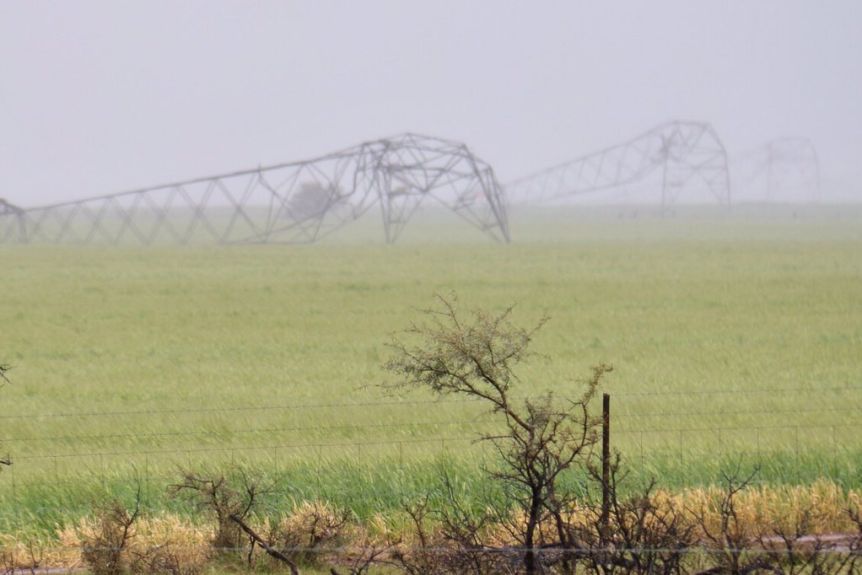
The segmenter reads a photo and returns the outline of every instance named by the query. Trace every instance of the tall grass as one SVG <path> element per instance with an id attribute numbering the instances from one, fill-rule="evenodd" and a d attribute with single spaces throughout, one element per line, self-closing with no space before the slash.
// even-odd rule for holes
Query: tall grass
<path id="1" fill-rule="evenodd" d="M 499 309 L 515 302 L 515 320 L 527 324 L 551 317 L 533 344 L 540 355 L 522 369 L 523 393 L 576 394 L 589 366 L 604 360 L 616 366 L 605 390 L 612 394 L 613 442 L 640 474 L 680 488 L 712 482 L 720 461 L 736 457 L 760 463 L 764 482 L 805 483 L 825 475 L 848 487 L 859 486 L 862 417 L 862 229 L 859 214 L 810 211 L 798 217 L 700 212 L 664 220 L 561 211 L 513 216 L 514 245 L 491 245 L 455 227 L 438 229 L 420 221 L 398 246 L 374 244 L 366 227 L 321 246 L 121 249 L 39 246 L 3 249 L 0 349 L 14 383 L 0 390 L 0 446 L 16 463 L 0 476 L 0 521 L 4 528 L 23 525 L 25 516 L 44 524 L 76 517 L 101 491 L 128 493 L 129 477 L 148 477 L 152 506 L 173 509 L 160 492 L 179 467 L 255 465 L 277 480 L 287 498 L 328 496 L 362 514 L 395 505 L 403 494 L 424 489 L 435 476 L 435 460 L 447 452 L 467 484 L 482 487 L 478 467 L 487 452 L 472 439 L 494 425 L 475 402 L 430 402 L 428 396 L 386 397 L 378 390 L 390 335 L 406 327 L 436 293 L 457 292 L 464 303 Z"/>

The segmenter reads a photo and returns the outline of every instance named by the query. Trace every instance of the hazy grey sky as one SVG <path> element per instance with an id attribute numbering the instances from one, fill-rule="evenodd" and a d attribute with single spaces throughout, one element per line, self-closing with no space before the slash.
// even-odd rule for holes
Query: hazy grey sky
<path id="1" fill-rule="evenodd" d="M 0 13 L 0 196 L 25 206 L 316 155 L 403 130 L 462 140 L 494 166 L 503 181 L 629 137 L 671 117 L 711 121 L 733 154 L 780 135 L 809 135 L 819 148 L 827 186 L 862 195 L 862 1 L 666 1 L 524 2 L 436 0 L 261 2 L 237 1 L 1 1 Z"/>

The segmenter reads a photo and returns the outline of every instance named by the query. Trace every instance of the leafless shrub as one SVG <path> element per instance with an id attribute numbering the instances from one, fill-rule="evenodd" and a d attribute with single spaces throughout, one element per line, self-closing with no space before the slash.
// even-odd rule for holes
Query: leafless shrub
<path id="1" fill-rule="evenodd" d="M 510 508 L 501 509 L 491 501 L 486 501 L 484 508 L 478 511 L 470 506 L 457 492 L 451 478 L 444 472 L 441 476 L 442 490 L 442 497 L 435 514 L 439 527 L 439 537 L 442 544 L 437 549 L 438 561 L 443 561 L 447 570 L 478 575 L 496 573 L 511 573 L 523 560 L 523 539 L 512 539 L 501 541 L 494 537 L 493 530 L 502 528 L 503 522 L 511 517 Z M 512 527 L 517 536 L 521 536 L 523 525 L 516 521 L 506 525 Z"/>
<path id="2" fill-rule="evenodd" d="M 0 572 L 9 575 L 29 571 L 31 575 L 35 575 L 44 565 L 46 550 L 45 542 L 37 538 L 31 537 L 22 542 L 16 542 L 9 546 L 3 545 L 0 549 Z"/>
<path id="3" fill-rule="evenodd" d="M 849 554 L 848 572 L 855 573 L 862 571 L 862 504 L 858 499 L 849 505 L 847 511 L 850 518 L 856 527 L 856 532 L 852 534 L 847 544 L 847 550 Z"/>
<path id="4" fill-rule="evenodd" d="M 401 543 L 401 538 L 390 533 L 372 533 L 364 527 L 354 526 L 350 535 L 350 544 L 348 549 L 332 559 L 332 563 L 339 566 L 330 568 L 331 575 L 341 575 L 342 570 L 350 575 L 366 575 L 374 566 L 392 565 L 393 552 Z"/>
<path id="5" fill-rule="evenodd" d="M 793 528 L 775 527 L 773 536 L 761 536 L 761 545 L 771 556 L 774 569 L 786 575 L 800 575 L 804 574 L 821 575 L 844 573 L 853 562 L 853 556 L 842 548 L 848 544 L 846 538 L 842 536 L 812 534 L 810 516 L 811 510 L 806 510 L 804 517 L 794 523 Z"/>
<path id="6" fill-rule="evenodd" d="M 168 543 L 162 545 L 150 547 L 141 550 L 131 549 L 130 572 L 136 575 L 151 575 L 155 574 L 178 575 L 199 575 L 203 570 L 204 565 L 198 561 L 191 560 L 180 550 Z"/>
<path id="7" fill-rule="evenodd" d="M 32 538 L 27 541 L 28 569 L 32 575 L 35 575 L 38 570 L 42 567 L 45 555 L 45 547 L 43 541 Z"/>
<path id="8" fill-rule="evenodd" d="M 262 536 L 247 521 L 262 491 L 259 486 L 244 473 L 241 474 L 241 488 L 233 488 L 224 476 L 204 477 L 191 472 L 184 472 L 182 481 L 169 487 L 169 493 L 176 497 L 187 493 L 200 509 L 210 512 L 215 518 L 217 523 L 215 536 L 212 543 L 215 549 L 227 551 L 238 550 L 242 547 L 243 536 L 248 539 L 249 545 L 246 557 L 248 564 L 252 565 L 255 547 L 259 546 L 266 554 L 288 566 L 293 575 L 299 575 L 297 564 L 290 558 L 276 548 L 269 539 Z"/>
<path id="9" fill-rule="evenodd" d="M 736 575 L 747 575 L 754 572 L 763 571 L 778 572 L 773 555 L 766 553 L 756 545 L 760 537 L 759 533 L 752 532 L 752 526 L 741 520 L 737 508 L 737 496 L 751 484 L 758 471 L 756 469 L 748 474 L 743 474 L 738 463 L 735 468 L 721 473 L 723 490 L 717 503 L 718 507 L 717 524 L 712 520 L 704 503 L 700 507 L 689 510 L 697 529 L 697 534 L 711 566 L 701 571 L 701 575 L 723 574 Z"/>
<path id="10" fill-rule="evenodd" d="M 0 568 L 4 575 L 10 575 L 15 572 L 17 565 L 16 558 L 14 550 L 4 547 L 0 549 Z"/>
<path id="11" fill-rule="evenodd" d="M 346 544 L 346 533 L 352 513 L 322 502 L 304 502 L 280 523 L 274 534 L 274 538 L 283 553 L 299 564 L 318 566 L 336 550 Z"/>
<path id="12" fill-rule="evenodd" d="M 212 544 L 215 549 L 220 551 L 240 549 L 243 545 L 245 537 L 239 523 L 247 517 L 253 510 L 260 488 L 243 473 L 241 480 L 242 485 L 238 489 L 231 486 L 223 475 L 212 477 L 204 477 L 191 472 L 185 472 L 180 483 L 169 486 L 169 494 L 174 497 L 188 495 L 198 508 L 211 514 L 216 519 L 216 529 Z"/>
<path id="13" fill-rule="evenodd" d="M 401 571 L 409 575 L 436 575 L 446 571 L 441 571 L 437 555 L 434 550 L 439 547 L 440 542 L 435 533 L 429 532 L 429 525 L 430 505 L 428 496 L 424 496 L 416 501 L 405 504 L 403 508 L 404 513 L 409 519 L 409 528 L 411 536 L 403 545 L 397 545 L 392 550 L 390 558 L 392 564 Z"/>
<path id="14" fill-rule="evenodd" d="M 119 575 L 130 571 L 129 545 L 135 535 L 134 525 L 140 515 L 140 489 L 136 498 L 134 509 L 130 511 L 121 502 L 113 501 L 99 507 L 95 510 L 95 524 L 91 530 L 81 534 L 82 548 L 82 559 L 94 575 Z"/>
<path id="15" fill-rule="evenodd" d="M 570 532 L 569 541 L 573 542 L 567 555 L 591 571 L 602 574 L 617 573 L 672 575 L 684 572 L 683 563 L 694 540 L 694 527 L 683 510 L 669 500 L 660 500 L 656 497 L 654 481 L 628 496 L 621 495 L 620 488 L 626 476 L 621 469 L 621 460 L 618 454 L 611 463 L 607 490 L 609 501 L 609 511 L 606 524 L 599 504 L 586 505 L 583 517 L 569 519 L 566 526 Z M 591 466 L 590 471 L 594 482 L 601 486 L 603 482 L 601 469 Z"/>

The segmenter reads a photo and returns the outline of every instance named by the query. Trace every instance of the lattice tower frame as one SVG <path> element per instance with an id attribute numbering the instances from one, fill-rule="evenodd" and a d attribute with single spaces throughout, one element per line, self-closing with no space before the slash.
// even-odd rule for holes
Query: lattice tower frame
<path id="1" fill-rule="evenodd" d="M 6 202 L 0 203 L 0 243 L 21 242 L 136 244 L 213 242 L 226 244 L 239 243 L 314 242 L 362 216 L 375 205 L 380 205 L 386 243 L 395 242 L 420 205 L 429 198 L 437 201 L 491 237 L 502 242 L 511 241 L 505 197 L 491 166 L 474 155 L 464 143 L 405 132 L 397 136 L 365 142 L 353 147 L 308 160 L 210 176 L 123 192 L 23 209 Z"/>
<path id="2" fill-rule="evenodd" d="M 700 180 L 719 203 L 730 206 L 731 200 L 731 182 L 727 151 L 714 128 L 706 122 L 676 120 L 663 123 L 629 140 L 522 177 L 505 184 L 507 195 L 513 202 L 538 205 L 555 202 L 578 196 L 596 193 L 641 181 L 660 169 L 662 176 L 661 205 L 666 207 L 676 202 L 683 190 L 695 180 Z"/>
<path id="3" fill-rule="evenodd" d="M 749 171 L 746 179 L 751 184 L 763 186 L 766 202 L 777 201 L 790 188 L 800 188 L 810 201 L 817 202 L 821 200 L 821 170 L 818 152 L 812 140 L 806 137 L 797 137 L 781 137 L 770 140 L 758 148 L 747 153 L 742 159 L 742 163 L 748 165 Z"/>

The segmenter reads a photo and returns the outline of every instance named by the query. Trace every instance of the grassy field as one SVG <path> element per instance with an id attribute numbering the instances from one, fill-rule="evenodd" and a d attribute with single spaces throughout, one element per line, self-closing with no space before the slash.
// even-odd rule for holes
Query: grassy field
<path id="1" fill-rule="evenodd" d="M 447 219 L 427 217 L 410 227 L 399 245 L 382 246 L 377 222 L 362 222 L 320 245 L 120 249 L 53 246 L 2 247 L 0 360 L 13 365 L 10 384 L 0 390 L 1 447 L 16 463 L 0 475 L 0 532 L 61 521 L 80 513 L 103 491 L 131 493 L 131 478 L 140 477 L 150 506 L 170 506 L 162 494 L 180 467 L 251 465 L 281 486 L 280 498 L 330 498 L 364 513 L 397 504 L 402 495 L 428 488 L 442 463 L 459 472 L 467 489 L 481 487 L 478 464 L 490 455 L 472 440 L 494 423 L 478 404 L 455 400 L 435 403 L 428 395 L 386 396 L 380 390 L 388 342 L 440 294 L 457 293 L 462 305 L 500 309 L 515 303 L 515 321 L 528 325 L 550 316 L 534 345 L 541 356 L 522 368 L 523 394 L 548 389 L 575 396 L 591 365 L 606 361 L 615 367 L 604 389 L 612 394 L 614 442 L 639 477 L 656 476 L 668 487 L 710 484 L 721 465 L 736 458 L 762 466 L 760 477 L 766 482 L 805 483 L 824 475 L 849 487 L 862 485 L 862 212 L 859 208 L 760 210 L 748 207 L 730 214 L 703 208 L 660 218 L 632 210 L 570 209 L 512 214 L 513 245 L 497 245 Z"/>

